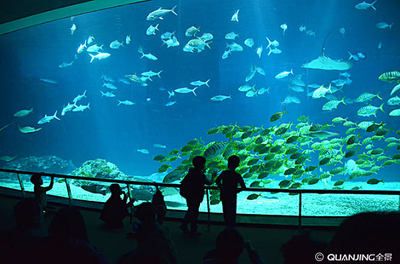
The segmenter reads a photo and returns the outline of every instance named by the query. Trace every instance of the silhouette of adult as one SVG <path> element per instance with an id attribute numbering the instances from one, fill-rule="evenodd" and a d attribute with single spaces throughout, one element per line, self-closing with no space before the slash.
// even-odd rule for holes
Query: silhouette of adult
<path id="1" fill-rule="evenodd" d="M 79 210 L 73 207 L 66 207 L 59 210 L 54 217 L 49 227 L 49 236 L 47 246 L 47 252 L 43 257 L 43 263 L 59 263 L 63 264 L 78 263 L 88 263 L 99 264 L 108 263 L 102 254 L 99 253 L 89 242 L 84 220 Z"/>
<path id="2" fill-rule="evenodd" d="M 47 203 L 47 199 L 46 192 L 52 189 L 54 184 L 54 177 L 51 177 L 51 180 L 49 186 L 45 187 L 42 186 L 43 184 L 42 176 L 39 174 L 33 174 L 30 179 L 30 180 L 34 185 L 34 194 L 35 198 L 39 205 L 41 209 L 42 214 L 46 212 Z"/>
<path id="3" fill-rule="evenodd" d="M 100 219 L 103 220 L 107 228 L 123 228 L 123 220 L 128 214 L 128 207 L 132 206 L 134 201 L 132 200 L 127 203 L 127 198 L 128 200 L 127 194 L 123 192 L 118 184 L 111 184 L 110 187 L 111 195 L 109 199 L 105 203 L 100 216 Z M 123 198 L 120 197 L 123 193 Z"/>
<path id="4" fill-rule="evenodd" d="M 218 234 L 216 241 L 216 248 L 208 252 L 203 258 L 203 264 L 235 264 L 239 263 L 239 258 L 244 250 L 247 249 L 249 259 L 251 264 L 261 264 L 263 263 L 257 252 L 253 249 L 249 242 L 245 242 L 243 238 L 239 232 L 235 229 L 231 228 L 227 228 Z"/>
<path id="5" fill-rule="evenodd" d="M 205 192 L 204 185 L 206 184 L 210 185 L 212 182 L 208 179 L 204 173 L 205 169 L 206 159 L 201 156 L 195 156 L 192 161 L 193 167 L 189 169 L 188 174 L 184 178 L 181 183 L 181 194 L 186 200 L 187 205 L 188 209 L 184 217 L 183 222 L 180 227 L 184 233 L 189 233 L 193 235 L 198 235 L 197 228 L 197 221 L 199 213 L 199 209 L 200 205 L 203 200 Z M 190 223 L 190 231 L 188 226 Z"/>
<path id="6" fill-rule="evenodd" d="M 17 203 L 14 209 L 15 222 L 16 224 L 15 228 L 5 236 L 3 241 L 0 244 L 0 263 L 39 263 L 41 247 L 44 240 L 44 233 L 41 227 L 41 213 L 39 205 L 35 199 L 23 199 Z"/>
<path id="7" fill-rule="evenodd" d="M 242 177 L 236 170 L 240 163 L 240 159 L 237 155 L 233 155 L 228 158 L 228 170 L 223 171 L 216 180 L 216 182 L 220 189 L 220 198 L 222 202 L 224 218 L 225 222 L 228 227 L 234 227 L 236 223 L 237 193 L 241 191 L 238 187 L 239 184 L 243 189 L 246 188 L 244 181 Z"/>
<path id="8" fill-rule="evenodd" d="M 120 264 L 143 263 L 166 264 L 173 264 L 177 262 L 174 248 L 171 241 L 160 226 L 157 221 L 156 211 L 152 203 L 146 202 L 136 207 L 135 215 L 140 223 L 138 230 L 133 236 L 137 241 L 137 248 L 134 250 L 122 256 L 118 262 Z"/>

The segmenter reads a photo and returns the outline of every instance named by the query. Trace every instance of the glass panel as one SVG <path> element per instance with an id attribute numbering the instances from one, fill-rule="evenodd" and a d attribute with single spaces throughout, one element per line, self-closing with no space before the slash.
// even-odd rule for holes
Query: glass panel
<path id="1" fill-rule="evenodd" d="M 227 167 L 227 158 L 235 153 L 242 160 L 237 170 L 243 177 L 247 186 L 279 188 L 352 189 L 399 190 L 398 168 L 400 164 L 400 86 L 399 35 L 396 30 L 400 23 L 398 0 L 379 1 L 374 5 L 355 6 L 347 1 L 330 1 L 329 5 L 320 0 L 298 1 L 252 1 L 228 0 L 176 1 L 156 0 L 104 10 L 51 22 L 0 36 L 0 114 L 0 166 L 31 171 L 42 171 L 100 178 L 179 183 L 188 172 L 196 155 L 203 155 L 207 158 L 206 174 L 214 178 Z M 253 200 L 247 200 L 248 192 L 238 195 L 238 213 L 297 215 L 297 197 L 286 194 L 265 194 Z M 71 186 L 73 198 L 94 201 L 106 201 L 109 184 L 83 185 L 78 181 L 72 181 Z M 171 208 L 180 208 L 185 201 L 175 192 L 166 196 Z M 143 187 L 133 191 L 141 201 L 149 200 L 155 189 Z M 0 178 L 0 185 L 20 189 L 14 176 Z M 66 197 L 66 191 L 63 183 L 57 183 L 50 193 Z M 323 206 L 324 196 L 310 196 Z M 212 212 L 221 212 L 221 204 L 211 206 Z M 357 203 L 357 196 L 347 196 L 352 202 Z M 377 20 L 369 19 L 372 13 L 377 14 Z M 322 207 L 320 212 L 331 213 Z M 201 211 L 207 210 L 203 202 Z"/>

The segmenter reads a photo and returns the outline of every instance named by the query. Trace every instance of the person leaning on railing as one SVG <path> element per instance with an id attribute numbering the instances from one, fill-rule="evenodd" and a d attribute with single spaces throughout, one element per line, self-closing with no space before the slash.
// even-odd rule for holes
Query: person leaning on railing
<path id="1" fill-rule="evenodd" d="M 47 203 L 47 199 L 46 192 L 52 189 L 54 184 L 54 177 L 51 177 L 51 180 L 49 186 L 45 187 L 41 186 L 43 185 L 42 175 L 37 173 L 32 175 L 30 179 L 30 180 L 34 185 L 34 193 L 35 199 L 38 203 L 40 207 L 42 215 L 46 212 Z"/>

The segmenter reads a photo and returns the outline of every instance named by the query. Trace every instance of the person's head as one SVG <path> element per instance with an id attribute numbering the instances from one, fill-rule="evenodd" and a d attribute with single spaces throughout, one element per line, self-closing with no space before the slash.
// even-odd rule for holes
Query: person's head
<path id="1" fill-rule="evenodd" d="M 281 251 L 284 259 L 284 264 L 305 263 L 310 263 L 314 258 L 316 252 L 321 252 L 325 249 L 325 245 L 311 239 L 309 233 L 305 233 L 301 234 L 295 235 L 281 247 Z"/>
<path id="2" fill-rule="evenodd" d="M 121 188 L 119 184 L 111 184 L 109 188 L 110 188 L 111 194 L 111 195 L 115 196 L 119 196 L 123 193 L 122 192 Z"/>
<path id="3" fill-rule="evenodd" d="M 202 156 L 197 156 L 193 158 L 192 162 L 193 166 L 197 169 L 204 169 L 205 167 L 206 159 Z"/>
<path id="4" fill-rule="evenodd" d="M 29 229 L 32 228 L 39 226 L 40 222 L 40 207 L 37 201 L 33 199 L 22 199 L 14 208 L 14 212 L 16 224 L 19 228 Z"/>
<path id="5" fill-rule="evenodd" d="M 227 228 L 221 232 L 217 237 L 216 242 L 216 249 L 218 256 L 224 259 L 225 260 L 237 260 L 240 256 L 244 250 L 245 244 L 244 240 L 240 233 L 235 229 L 231 228 Z"/>
<path id="6" fill-rule="evenodd" d="M 228 158 L 228 168 L 233 170 L 237 168 L 239 166 L 240 162 L 240 158 L 238 156 L 234 155 L 233 155 Z"/>
<path id="7" fill-rule="evenodd" d="M 86 228 L 84 220 L 80 212 L 77 208 L 71 207 L 64 207 L 59 210 L 54 217 L 51 223 L 49 229 L 49 236 L 56 239 L 61 241 L 74 240 L 82 240 L 86 241 L 88 240 Z"/>
<path id="8" fill-rule="evenodd" d="M 156 212 L 152 203 L 148 202 L 144 202 L 142 203 L 136 207 L 135 215 L 142 224 L 149 225 L 154 224 L 156 221 Z"/>
<path id="9" fill-rule="evenodd" d="M 31 183 L 35 185 L 42 185 L 43 183 L 43 182 L 42 178 L 40 174 L 33 174 L 30 179 Z"/>

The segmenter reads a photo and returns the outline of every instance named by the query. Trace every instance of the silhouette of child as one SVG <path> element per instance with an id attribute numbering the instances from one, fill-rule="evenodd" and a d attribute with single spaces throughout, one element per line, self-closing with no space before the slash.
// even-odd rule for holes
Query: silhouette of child
<path id="1" fill-rule="evenodd" d="M 30 180 L 34 186 L 34 193 L 35 199 L 38 203 L 40 207 L 42 215 L 46 212 L 47 202 L 46 192 L 52 189 L 54 184 L 54 177 L 51 177 L 51 180 L 49 186 L 45 187 L 42 186 L 43 182 L 42 177 L 40 174 L 33 174 L 30 179 Z"/>
<path id="2" fill-rule="evenodd" d="M 236 170 L 240 163 L 240 158 L 235 155 L 228 157 L 228 170 L 223 171 L 216 180 L 216 183 L 219 187 L 221 189 L 220 198 L 222 202 L 224 218 L 225 222 L 228 227 L 234 227 L 236 223 L 237 193 L 241 191 L 237 187 L 239 183 L 242 189 L 246 188 L 244 181 L 242 177 Z"/>
<path id="3" fill-rule="evenodd" d="M 163 222 L 167 211 L 167 208 L 164 197 L 162 193 L 156 185 L 156 191 L 152 198 L 152 204 L 155 210 L 157 217 L 157 221 L 161 226 Z"/>
<path id="4" fill-rule="evenodd" d="M 184 233 L 189 233 L 188 225 L 190 222 L 191 228 L 190 233 L 194 235 L 200 234 L 197 231 L 197 220 L 199 213 L 199 207 L 204 197 L 205 192 L 204 187 L 205 184 L 211 184 L 211 181 L 207 179 L 206 175 L 204 174 L 205 168 L 206 159 L 201 156 L 195 156 L 192 161 L 193 167 L 189 169 L 188 173 L 182 181 L 180 186 L 185 189 L 184 193 L 185 193 L 184 197 L 186 200 L 188 209 L 185 215 L 181 228 Z"/>
<path id="5" fill-rule="evenodd" d="M 123 220 L 128 214 L 128 207 L 132 206 L 134 199 L 130 200 L 127 204 L 127 194 L 122 191 L 119 184 L 111 184 L 110 186 L 111 196 L 106 202 L 100 215 L 100 219 L 103 220 L 108 228 L 123 228 Z M 123 194 L 123 198 L 121 200 L 121 194 Z"/>

